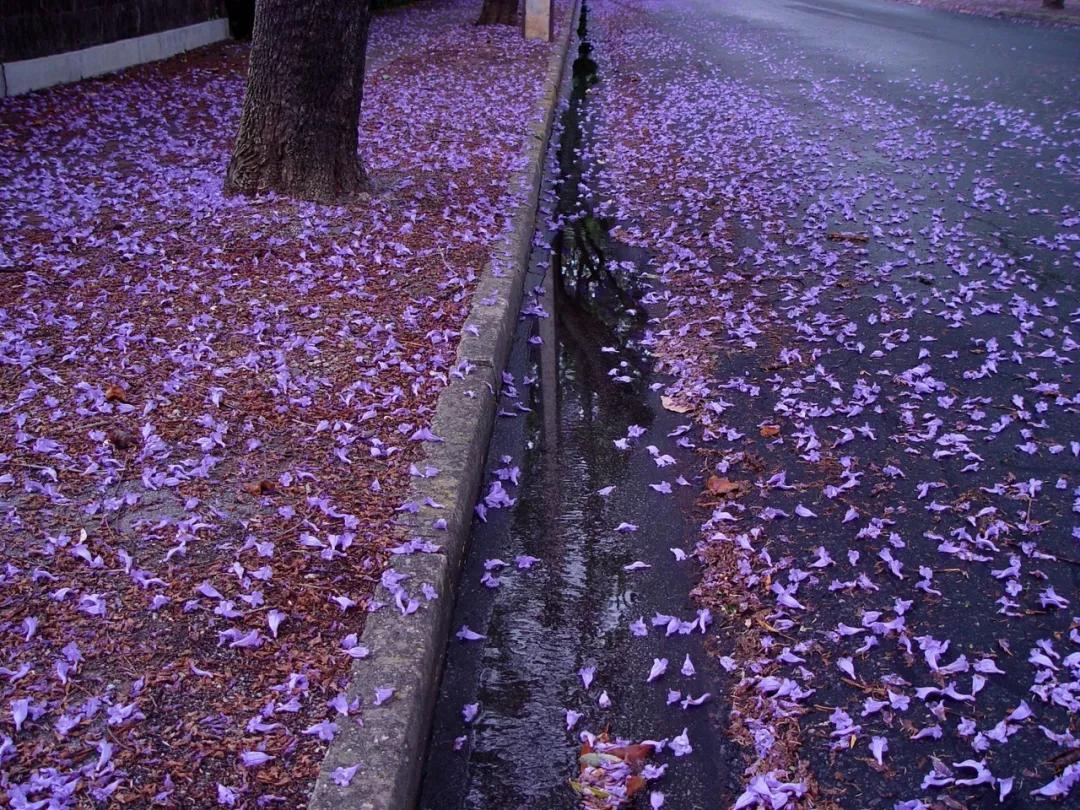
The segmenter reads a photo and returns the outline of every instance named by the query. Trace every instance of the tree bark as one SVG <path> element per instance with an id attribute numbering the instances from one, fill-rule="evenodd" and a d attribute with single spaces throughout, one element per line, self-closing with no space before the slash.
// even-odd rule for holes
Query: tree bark
<path id="1" fill-rule="evenodd" d="M 518 10 L 519 0 L 483 0 L 481 12 L 476 24 L 480 25 L 497 24 L 516 25 L 518 21 Z"/>
<path id="2" fill-rule="evenodd" d="M 367 179 L 358 154 L 358 127 L 370 13 L 369 0 L 257 0 L 246 92 L 238 135 L 225 180 L 225 192 L 251 194 L 269 189 L 291 196 L 325 202 L 345 201 L 367 187 Z"/>

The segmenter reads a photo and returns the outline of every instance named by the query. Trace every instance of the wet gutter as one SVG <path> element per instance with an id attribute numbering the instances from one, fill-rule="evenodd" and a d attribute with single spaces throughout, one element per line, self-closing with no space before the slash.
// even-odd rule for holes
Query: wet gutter
<path id="1" fill-rule="evenodd" d="M 554 202 L 551 220 L 571 222 L 538 231 L 526 281 L 526 302 L 513 341 L 484 472 L 484 493 L 495 479 L 516 501 L 510 508 L 492 509 L 474 523 L 454 611 L 419 805 L 424 810 L 459 808 L 582 807 L 582 801 L 569 784 L 578 772 L 579 731 L 587 730 L 635 740 L 671 738 L 686 730 L 695 751 L 682 759 L 663 751 L 654 761 L 668 764 L 667 774 L 649 787 L 664 791 L 669 808 L 717 807 L 733 794 L 734 752 L 717 730 L 725 724 L 719 699 L 688 707 L 666 703 L 669 689 L 684 697 L 722 693 L 701 630 L 668 636 L 651 626 L 654 614 L 673 615 L 688 623 L 698 620 L 698 607 L 689 596 L 698 572 L 694 560 L 677 561 L 673 548 L 691 554 L 697 539 L 696 502 L 702 487 L 699 456 L 675 441 L 689 418 L 663 409 L 648 350 L 649 334 L 664 313 L 656 304 L 642 305 L 652 286 L 644 274 L 648 256 L 609 237 L 610 224 L 590 215 L 587 185 L 590 127 L 588 88 L 597 80 L 587 38 L 587 14 L 583 11 L 573 75 L 563 80 L 567 104 L 543 194 Z M 615 446 L 633 424 L 647 430 L 630 453 Z M 654 658 L 668 658 L 669 670 L 658 682 L 645 683 Z M 675 490 L 669 496 L 652 491 L 648 485 L 671 479 Z M 640 617 L 649 628 L 648 636 L 634 636 L 629 625 Z M 455 636 L 464 625 L 485 638 L 465 641 Z M 568 708 L 583 714 L 571 732 L 565 727 Z M 593 683 L 586 689 L 578 670 L 595 666 Z M 691 677 L 680 673 L 687 655 L 698 669 Z M 527 569 L 515 565 L 521 555 L 539 560 Z M 670 455 L 672 466 L 659 468 L 653 456 Z M 631 534 L 614 531 L 622 521 L 638 526 Z M 652 567 L 626 570 L 635 561 Z"/>

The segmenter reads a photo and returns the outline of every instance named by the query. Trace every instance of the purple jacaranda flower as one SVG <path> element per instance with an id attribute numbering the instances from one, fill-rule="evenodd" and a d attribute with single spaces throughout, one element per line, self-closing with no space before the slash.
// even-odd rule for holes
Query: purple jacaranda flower
<path id="1" fill-rule="evenodd" d="M 1013 789 L 1014 783 L 1014 777 L 1000 778 L 998 779 L 999 797 L 999 803 L 1004 801 L 1005 798 L 1010 794 Z"/>
<path id="2" fill-rule="evenodd" d="M 304 729 L 301 733 L 311 736 L 317 736 L 320 740 L 328 742 L 333 740 L 337 730 L 337 724 L 329 720 L 323 720 L 318 723 L 312 725 Z"/>
<path id="3" fill-rule="evenodd" d="M 29 713 L 29 707 L 30 703 L 28 699 L 23 698 L 11 701 L 11 713 L 16 732 L 19 732 Z"/>
<path id="4" fill-rule="evenodd" d="M 570 732 L 582 716 L 582 714 L 573 710 L 566 710 L 565 714 L 566 730 Z"/>
<path id="5" fill-rule="evenodd" d="M 982 784 L 992 784 L 996 781 L 994 776 L 986 766 L 984 761 L 968 759 L 954 764 L 954 768 L 968 768 L 976 770 L 975 776 L 961 779 L 956 779 L 954 784 L 966 786 L 974 786 Z"/>
<path id="6" fill-rule="evenodd" d="M 1035 715 L 1026 701 L 1021 700 L 1019 706 L 1011 712 L 1006 718 L 1007 721 L 1012 722 L 1021 722 Z"/>
<path id="7" fill-rule="evenodd" d="M 681 674 L 687 677 L 692 677 L 697 673 L 689 655 L 687 654 L 681 668 Z"/>
<path id="8" fill-rule="evenodd" d="M 1052 607 L 1060 609 L 1064 609 L 1068 607 L 1069 601 L 1058 595 L 1052 586 L 1049 586 L 1039 594 L 1040 605 L 1045 608 Z"/>
<path id="9" fill-rule="evenodd" d="M 410 436 L 410 440 L 416 442 L 442 442 L 446 439 L 435 435 L 429 428 L 425 427 L 417 430 Z"/>
<path id="10" fill-rule="evenodd" d="M 228 806 L 235 806 L 239 796 L 233 788 L 217 783 L 217 800 L 219 805 Z"/>
<path id="11" fill-rule="evenodd" d="M 365 658 L 369 655 L 370 651 L 366 646 L 360 643 L 356 633 L 350 633 L 343 638 L 341 644 L 342 649 L 352 658 L 357 659 Z"/>
<path id="12" fill-rule="evenodd" d="M 267 614 L 267 622 L 273 637 L 276 639 L 278 636 L 278 629 L 280 625 L 286 617 L 285 613 L 276 609 L 272 609 Z"/>
<path id="13" fill-rule="evenodd" d="M 345 787 L 349 786 L 354 776 L 361 766 L 360 762 L 350 766 L 340 766 L 334 769 L 331 775 L 332 781 L 337 785 L 341 787 Z"/>
<path id="14" fill-rule="evenodd" d="M 647 780 L 653 780 L 662 778 L 665 774 L 668 766 L 666 763 L 661 764 L 647 763 L 641 770 L 642 777 Z M 655 743 L 658 750 L 663 747 L 663 743 Z"/>
<path id="15" fill-rule="evenodd" d="M 671 739 L 669 744 L 673 753 L 677 757 L 681 757 L 692 753 L 693 749 L 688 736 L 688 729 L 684 728 L 682 733 Z"/>
<path id="16" fill-rule="evenodd" d="M 98 751 L 98 759 L 94 767 L 94 772 L 99 773 L 110 761 L 115 747 L 107 740 L 101 740 L 96 743 L 96 747 Z"/>
<path id="17" fill-rule="evenodd" d="M 246 768 L 256 767 L 274 759 L 274 757 L 261 751 L 243 751 L 240 756 L 242 765 Z"/>
<path id="18" fill-rule="evenodd" d="M 851 678 L 856 680 L 856 676 L 853 664 L 852 658 L 848 657 L 842 657 L 837 659 L 837 667 Z"/>
<path id="19" fill-rule="evenodd" d="M 203 581 L 196 589 L 198 593 L 209 598 L 220 599 L 224 598 L 220 591 L 207 581 Z"/>
<path id="20" fill-rule="evenodd" d="M 646 682 L 651 682 L 662 676 L 666 672 L 668 664 L 668 659 L 664 658 L 654 659 L 651 669 Z"/>
<path id="21" fill-rule="evenodd" d="M 733 810 L 741 810 L 748 807 L 779 808 L 785 807 L 791 798 L 804 796 L 806 788 L 802 783 L 794 783 L 784 782 L 777 778 L 777 772 L 771 770 L 768 774 L 755 776 L 750 782 L 745 792 L 740 795 L 733 806 Z"/>
<path id="22" fill-rule="evenodd" d="M 354 707 L 350 705 L 347 695 L 343 692 L 338 692 L 331 700 L 327 701 L 327 707 L 335 710 L 339 715 L 348 716 Z M 356 701 L 357 708 L 360 701 Z"/>
<path id="23" fill-rule="evenodd" d="M 144 714 L 138 710 L 136 703 L 133 702 L 128 704 L 118 704 L 108 707 L 107 714 L 107 724 L 111 726 L 120 726 L 131 720 L 140 720 L 145 718 Z"/>
<path id="24" fill-rule="evenodd" d="M 875 736 L 871 739 L 870 748 L 872 755 L 879 765 L 884 764 L 882 759 L 885 752 L 888 751 L 888 743 L 885 737 Z"/>
<path id="25" fill-rule="evenodd" d="M 263 638 L 261 634 L 258 630 L 252 630 L 247 633 L 237 638 L 229 644 L 229 648 L 249 648 L 261 646 Z"/>
<path id="26" fill-rule="evenodd" d="M 344 612 L 357 605 L 359 603 L 345 595 L 339 595 L 330 598 L 331 601 L 338 605 L 340 609 Z"/>
<path id="27" fill-rule="evenodd" d="M 378 706 L 389 700 L 396 691 L 394 687 L 384 686 L 375 689 L 375 697 L 373 701 L 373 705 Z"/>
<path id="28" fill-rule="evenodd" d="M 711 697 L 711 693 L 705 692 L 698 696 L 694 697 L 688 694 L 681 702 L 681 708 L 684 710 L 692 706 L 699 706 L 708 701 Z"/>
<path id="29" fill-rule="evenodd" d="M 104 598 L 99 594 L 90 594 L 81 596 L 77 609 L 89 615 L 100 616 L 104 617 L 106 614 L 106 604 Z"/>

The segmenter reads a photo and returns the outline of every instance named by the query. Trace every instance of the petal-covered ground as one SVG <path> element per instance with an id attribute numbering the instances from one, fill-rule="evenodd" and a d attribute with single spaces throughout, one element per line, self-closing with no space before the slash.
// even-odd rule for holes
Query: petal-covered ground
<path id="1" fill-rule="evenodd" d="M 398 11 L 375 19 L 362 117 L 361 152 L 377 192 L 349 207 L 324 207 L 276 198 L 226 198 L 220 191 L 244 90 L 245 46 L 227 43 L 128 72 L 0 102 L 0 420 L 0 642 L 0 786 L 12 806 L 92 806 L 110 801 L 133 806 L 294 806 L 301 803 L 337 724 L 361 721 L 364 705 L 348 704 L 340 694 L 367 610 L 418 610 L 438 595 L 421 583 L 405 583 L 398 605 L 376 606 L 368 600 L 395 546 L 390 520 L 401 502 L 438 395 L 453 368 L 458 335 L 473 285 L 506 221 L 508 180 L 518 165 L 550 45 L 523 42 L 516 29 L 472 27 L 477 4 L 458 1 Z M 373 684 L 363 701 L 392 698 Z"/>
<path id="2" fill-rule="evenodd" d="M 1022 94 L 1005 77 L 929 76 L 925 58 L 906 76 L 841 59 L 827 60 L 771 24 L 791 9 L 723 15 L 702 2 L 590 3 L 597 63 L 599 211 L 621 223 L 617 236 L 649 251 L 666 288 L 652 297 L 667 313 L 655 333 L 661 369 L 674 376 L 667 404 L 694 412 L 709 462 L 705 499 L 711 511 L 696 552 L 707 569 L 697 596 L 726 620 L 718 664 L 730 673 L 731 729 L 746 751 L 745 790 L 734 806 L 782 807 L 800 802 L 848 807 L 990 806 L 1012 793 L 1019 805 L 1072 792 L 1079 779 L 1080 616 L 1080 393 L 1076 378 L 1080 228 L 1076 73 L 1063 69 L 1028 78 Z"/>

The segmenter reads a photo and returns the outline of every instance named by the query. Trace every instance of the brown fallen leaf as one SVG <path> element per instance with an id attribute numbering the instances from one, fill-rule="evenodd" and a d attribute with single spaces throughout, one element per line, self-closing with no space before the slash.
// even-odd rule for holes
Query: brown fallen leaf
<path id="1" fill-rule="evenodd" d="M 673 398 L 662 394 L 661 399 L 661 403 L 664 409 L 675 413 L 684 414 L 694 410 L 691 406 L 679 402 Z"/>
<path id="2" fill-rule="evenodd" d="M 634 774 L 627 779 L 626 784 L 626 799 L 632 799 L 635 795 L 646 787 L 646 780 L 640 774 Z"/>
<path id="3" fill-rule="evenodd" d="M 261 481 L 244 483 L 241 488 L 250 495 L 257 497 L 266 494 L 271 494 L 276 491 L 276 486 L 273 482 L 266 480 L 259 480 Z"/>
<path id="4" fill-rule="evenodd" d="M 138 439 L 134 433 L 123 428 L 113 427 L 107 433 L 107 439 L 117 450 L 124 451 L 137 445 Z"/>
<path id="5" fill-rule="evenodd" d="M 865 243 L 869 241 L 869 236 L 865 234 L 853 232 L 843 232 L 836 231 L 827 233 L 827 238 L 832 241 L 841 241 Z"/>
<path id="6" fill-rule="evenodd" d="M 742 482 L 733 482 L 726 478 L 713 475 L 707 480 L 706 488 L 709 493 L 715 495 L 728 495 L 741 492 L 743 486 Z"/>
<path id="7" fill-rule="evenodd" d="M 780 434 L 780 427 L 777 425 L 765 425 L 760 430 L 760 435 L 764 437 L 774 437 Z"/>
<path id="8" fill-rule="evenodd" d="M 639 743 L 607 749 L 606 753 L 616 756 L 623 760 L 635 771 L 644 766 L 647 759 L 654 751 L 654 746 L 647 743 Z"/>
<path id="9" fill-rule="evenodd" d="M 105 390 L 105 400 L 108 402 L 116 402 L 127 403 L 127 396 L 126 391 L 118 384 L 112 383 L 107 386 Z"/>

